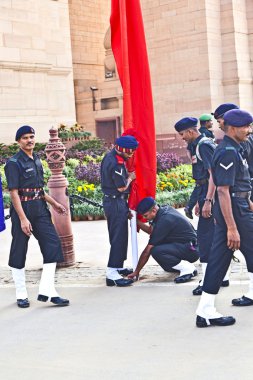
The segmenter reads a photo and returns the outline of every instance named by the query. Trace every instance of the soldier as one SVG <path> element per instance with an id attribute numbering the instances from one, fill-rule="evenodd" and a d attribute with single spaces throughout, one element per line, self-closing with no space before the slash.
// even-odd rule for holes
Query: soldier
<path id="1" fill-rule="evenodd" d="M 127 135 L 116 138 L 116 144 L 113 150 L 104 157 L 101 164 L 101 186 L 104 194 L 103 201 L 104 210 L 107 220 L 110 244 L 111 246 L 106 274 L 106 285 L 124 287 L 132 284 L 134 280 L 122 278 L 133 271 L 122 267 L 127 257 L 128 237 L 128 224 L 129 210 L 127 202 L 131 183 L 135 178 L 135 172 L 128 173 L 125 166 L 125 162 L 132 157 L 138 146 L 137 140 L 133 136 Z"/>
<path id="2" fill-rule="evenodd" d="M 0 177 L 0 232 L 4 230 L 5 230 L 5 225 L 4 210 L 3 197 L 2 192 L 2 188 L 1 175 Z"/>
<path id="3" fill-rule="evenodd" d="M 201 128 L 200 126 L 199 131 L 202 135 L 203 136 L 210 138 L 214 140 L 216 138 L 211 130 L 211 129 L 213 125 L 212 119 L 212 115 L 210 114 L 202 114 L 199 118 Z"/>
<path id="4" fill-rule="evenodd" d="M 59 297 L 54 285 L 54 277 L 57 262 L 63 262 L 63 256 L 60 240 L 52 223 L 50 213 L 47 206 L 47 202 L 60 214 L 67 212 L 64 207 L 44 192 L 43 170 L 41 162 L 38 156 L 33 153 L 35 142 L 35 132 L 33 128 L 29 126 L 21 126 L 16 133 L 16 139 L 20 148 L 19 152 L 9 159 L 5 167 L 5 172 L 12 203 L 10 208 L 10 212 L 12 223 L 12 240 L 9 261 L 9 265 L 12 269 L 13 278 L 16 288 L 17 305 L 21 308 L 26 308 L 30 306 L 27 293 L 25 281 L 25 264 L 29 238 L 33 234 L 39 243 L 43 259 L 43 269 L 39 289 L 38 301 L 45 302 L 49 300 L 54 304 L 58 306 L 65 306 L 69 305 L 69 300 Z"/>
<path id="5" fill-rule="evenodd" d="M 224 121 L 223 117 L 226 112 L 233 109 L 238 109 L 240 108 L 236 105 L 232 103 L 226 103 L 219 105 L 212 114 L 216 120 L 219 125 L 219 127 L 223 132 L 224 128 Z"/>
<path id="6" fill-rule="evenodd" d="M 232 304 L 236 306 L 246 306 L 253 305 L 253 204 L 250 200 L 251 188 L 250 178 L 247 161 L 242 155 L 243 151 L 241 143 L 246 140 L 251 132 L 252 115 L 245 111 L 237 109 L 233 109 L 224 113 L 224 129 L 225 135 L 223 140 L 216 149 L 213 159 L 212 168 L 214 182 L 217 187 L 216 200 L 214 206 L 214 213 L 216 224 L 213 245 L 211 250 L 203 286 L 203 291 L 200 302 L 197 309 L 197 316 L 196 325 L 199 327 L 206 327 L 210 325 L 225 326 L 234 324 L 235 320 L 232 316 L 226 317 L 216 311 L 214 304 L 215 300 L 215 296 L 218 292 L 224 276 L 229 266 L 234 250 L 240 249 L 245 257 L 250 279 L 249 292 L 244 296 L 240 298 L 232 300 Z"/>
<path id="7" fill-rule="evenodd" d="M 197 205 L 198 209 L 194 211 L 199 215 L 197 233 L 200 255 L 200 260 L 202 264 L 202 268 L 203 276 L 198 287 L 193 290 L 193 295 L 201 295 L 203 278 L 204 278 L 210 250 L 213 238 L 214 228 L 214 219 L 212 215 L 212 207 L 215 188 L 212 177 L 211 170 L 211 160 L 216 146 L 212 140 L 204 138 L 199 132 L 197 128 L 198 119 L 190 117 L 187 117 L 180 120 L 175 124 L 175 128 L 185 142 L 191 146 L 190 150 L 192 162 L 192 175 L 196 182 L 197 192 Z"/>
<path id="8" fill-rule="evenodd" d="M 147 220 L 152 222 L 148 225 L 138 220 L 138 225 L 142 230 L 150 235 L 148 244 L 141 255 L 135 271 L 127 277 L 132 279 L 139 277 L 139 273 L 146 263 L 151 255 L 165 271 L 169 272 L 174 271 L 180 271 L 180 276 L 176 277 L 174 281 L 178 284 L 187 282 L 197 275 L 197 271 L 193 263 L 198 260 L 197 234 L 189 221 L 175 209 L 169 206 L 165 206 L 159 207 L 152 197 L 146 197 L 137 205 L 137 212 L 143 216 Z"/>
<path id="9" fill-rule="evenodd" d="M 215 140 L 215 137 L 211 129 L 213 125 L 212 119 L 212 115 L 210 114 L 202 114 L 199 119 L 201 127 L 200 126 L 199 131 L 203 137 L 211 138 L 211 139 Z M 193 215 L 192 212 L 197 202 L 197 188 L 195 187 L 186 206 L 184 207 L 185 214 L 188 218 L 193 219 Z M 190 153 L 191 149 L 191 144 L 188 144 L 187 149 Z"/>

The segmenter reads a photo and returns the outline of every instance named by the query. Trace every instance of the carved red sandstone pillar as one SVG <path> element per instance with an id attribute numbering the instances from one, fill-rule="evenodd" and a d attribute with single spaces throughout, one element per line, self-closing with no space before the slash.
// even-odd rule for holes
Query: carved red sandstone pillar
<path id="1" fill-rule="evenodd" d="M 65 156 L 64 154 L 66 149 L 58 136 L 58 129 L 53 127 L 49 130 L 50 138 L 45 150 L 46 151 L 47 161 L 52 174 L 48 182 L 49 195 L 65 206 L 68 211 L 66 215 L 60 215 L 51 208 L 52 219 L 58 234 L 61 240 L 64 258 L 64 262 L 57 265 L 61 267 L 72 266 L 75 262 L 75 256 L 73 242 L 73 237 L 71 223 L 71 219 L 69 202 L 69 198 L 67 194 L 67 190 L 68 182 L 66 178 L 62 173 L 65 165 Z"/>

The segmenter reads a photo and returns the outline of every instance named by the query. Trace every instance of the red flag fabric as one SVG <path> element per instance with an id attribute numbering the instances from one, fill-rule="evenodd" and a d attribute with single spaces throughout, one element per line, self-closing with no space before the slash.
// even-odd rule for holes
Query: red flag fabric
<path id="1" fill-rule="evenodd" d="M 137 205 L 144 197 L 149 196 L 155 197 L 156 187 L 156 153 L 155 130 L 153 104 L 150 74 L 141 9 L 139 0 L 111 0 L 111 38 L 112 48 L 118 71 L 119 76 L 123 90 L 123 124 L 124 134 L 130 134 L 135 136 L 139 142 L 139 146 L 135 154 L 134 160 L 128 164 L 128 170 L 136 170 L 136 179 L 132 184 L 129 202 L 129 207 L 135 211 Z"/>

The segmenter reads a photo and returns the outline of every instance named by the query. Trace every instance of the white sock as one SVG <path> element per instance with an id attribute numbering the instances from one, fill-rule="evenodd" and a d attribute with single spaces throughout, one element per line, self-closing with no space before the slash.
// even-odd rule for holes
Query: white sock
<path id="1" fill-rule="evenodd" d="M 117 272 L 118 268 L 115 268 L 107 267 L 106 272 L 106 276 L 108 279 L 115 280 L 122 279 L 122 276 Z"/>
<path id="2" fill-rule="evenodd" d="M 16 299 L 23 299 L 28 298 L 28 296 L 25 281 L 25 268 L 20 269 L 12 268 L 11 267 L 13 279 L 15 284 L 16 292 Z"/>
<path id="3" fill-rule="evenodd" d="M 203 286 L 205 275 L 206 270 L 207 266 L 207 263 L 201 263 L 202 267 L 202 278 L 199 283 L 200 286 Z"/>
<path id="4" fill-rule="evenodd" d="M 47 296 L 51 298 L 52 297 L 58 297 L 59 295 L 56 290 L 55 287 L 54 281 L 55 277 L 56 263 L 49 263 L 47 264 L 43 264 L 43 268 L 39 287 L 39 294 Z"/>
<path id="5" fill-rule="evenodd" d="M 249 289 L 248 293 L 245 294 L 245 297 L 252 299 L 253 299 L 253 273 L 249 272 L 248 271 L 249 279 Z"/>
<path id="6" fill-rule="evenodd" d="M 191 263 L 187 261 L 183 260 L 181 260 L 180 263 L 172 267 L 172 268 L 180 271 L 180 276 L 187 274 L 189 274 L 193 273 L 196 268 L 195 268 L 194 264 Z"/>
<path id="7" fill-rule="evenodd" d="M 206 319 L 210 319 L 219 318 L 223 316 L 223 315 L 217 312 L 215 307 L 214 305 L 215 299 L 215 295 L 202 292 L 202 293 L 198 307 L 196 311 L 196 314 Z"/>

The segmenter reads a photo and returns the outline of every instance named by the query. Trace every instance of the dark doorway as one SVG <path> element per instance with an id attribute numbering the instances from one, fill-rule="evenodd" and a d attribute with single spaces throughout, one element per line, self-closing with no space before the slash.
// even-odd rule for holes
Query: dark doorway
<path id="1" fill-rule="evenodd" d="M 108 146 L 110 146 L 115 143 L 115 139 L 120 135 L 119 124 L 119 118 L 115 118 L 113 119 L 106 119 L 96 120 L 96 134 L 98 138 L 103 139 Z"/>

